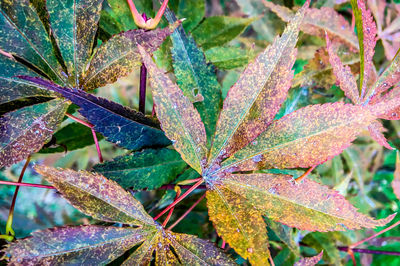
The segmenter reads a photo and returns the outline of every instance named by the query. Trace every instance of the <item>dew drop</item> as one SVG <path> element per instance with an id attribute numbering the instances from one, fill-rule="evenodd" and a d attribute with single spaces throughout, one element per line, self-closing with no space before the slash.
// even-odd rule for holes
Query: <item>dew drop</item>
<path id="1" fill-rule="evenodd" d="M 253 160 L 253 162 L 257 163 L 261 161 L 262 159 L 262 155 L 261 154 L 259 155 L 254 156 L 252 160 Z"/>

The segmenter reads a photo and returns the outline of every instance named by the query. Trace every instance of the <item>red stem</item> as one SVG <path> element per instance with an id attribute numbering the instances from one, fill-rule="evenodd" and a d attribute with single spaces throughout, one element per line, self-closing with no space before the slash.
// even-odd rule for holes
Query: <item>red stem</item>
<path id="1" fill-rule="evenodd" d="M 222 240 L 221 249 L 225 249 L 226 244 L 225 240 Z"/>
<path id="2" fill-rule="evenodd" d="M 314 166 L 313 166 L 309 169 L 302 175 L 295 180 L 296 182 L 300 182 L 301 181 L 306 177 L 314 170 L 317 165 L 316 165 Z"/>
<path id="3" fill-rule="evenodd" d="M 20 187 L 18 186 L 33 187 L 41 188 L 52 189 L 56 189 L 55 187 L 51 186 L 38 184 L 24 183 L 20 182 L 4 181 L 0 181 L 0 185 L 10 185 Z"/>
<path id="4" fill-rule="evenodd" d="M 155 217 L 154 216 L 154 220 L 156 220 L 159 218 L 168 211 L 176 205 L 185 198 L 194 190 L 204 182 L 204 181 L 205 180 L 201 179 L 190 188 L 181 196 L 166 208 Z"/>
<path id="5" fill-rule="evenodd" d="M 162 225 L 165 228 L 167 224 L 171 217 L 174 210 L 174 208 L 171 208 L 167 216 Z M 174 200 L 178 200 L 177 199 L 180 195 L 181 191 L 180 188 L 177 192 Z"/>
<path id="6" fill-rule="evenodd" d="M 13 216 L 15 205 L 17 197 L 19 190 L 19 188 L 21 187 L 17 186 L 14 193 L 11 205 L 9 212 L 9 217 L 12 216 Z M 25 172 L 27 167 L 29 164 L 31 158 L 28 156 L 19 177 L 18 182 L 19 183 L 21 183 Z"/>
<path id="7" fill-rule="evenodd" d="M 391 255 L 396 256 L 400 256 L 400 252 L 392 251 L 383 251 L 379 250 L 361 249 L 352 249 L 353 252 L 359 253 L 374 254 Z M 342 246 L 344 247 L 338 247 L 338 250 L 346 252 L 348 252 L 349 247 Z"/>
<path id="8" fill-rule="evenodd" d="M 164 185 L 159 188 L 159 189 L 164 190 L 170 190 L 174 189 L 176 185 L 172 184 L 167 184 L 169 185 Z M 180 185 L 178 186 L 182 189 L 189 189 L 193 186 L 191 185 Z M 197 189 L 205 190 L 206 188 L 206 186 L 205 185 L 201 185 L 196 188 Z"/>
<path id="9" fill-rule="evenodd" d="M 204 198 L 207 195 L 204 193 L 188 210 L 180 217 L 169 227 L 168 228 L 167 230 L 171 230 L 181 221 L 198 205 Z"/>

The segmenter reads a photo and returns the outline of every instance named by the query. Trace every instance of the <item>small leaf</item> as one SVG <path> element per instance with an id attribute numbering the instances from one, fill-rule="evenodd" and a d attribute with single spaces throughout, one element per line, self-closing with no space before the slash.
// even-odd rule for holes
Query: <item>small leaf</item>
<path id="1" fill-rule="evenodd" d="M 82 90 L 72 89 L 60 87 L 53 83 L 40 79 L 28 77 L 20 77 L 39 85 L 44 88 L 60 93 L 66 98 L 70 100 L 81 108 L 79 111 L 88 121 L 94 125 L 94 129 L 104 135 L 108 141 L 112 142 L 122 147 L 133 150 L 139 149 L 145 147 L 168 146 L 170 142 L 159 128 L 159 125 L 153 120 L 146 117 L 141 113 L 103 98 L 97 97 Z"/>
<path id="2" fill-rule="evenodd" d="M 9 166 L 26 158 L 31 154 L 39 151 L 43 144 L 50 139 L 55 130 L 61 122 L 67 109 L 68 105 L 64 100 L 58 99 L 22 108 L 18 110 L 7 113 L 0 117 L 0 168 L 4 166 Z"/>
<path id="3" fill-rule="evenodd" d="M 115 35 L 109 40 L 101 45 L 97 50 L 91 61 L 88 69 L 84 77 L 84 85 L 87 91 L 113 83 L 119 78 L 124 77 L 131 73 L 135 67 L 139 67 L 142 63 L 140 54 L 137 47 L 138 44 L 143 46 L 148 53 L 154 52 L 163 42 L 167 36 L 171 34 L 180 23 L 179 21 L 169 27 L 162 29 L 156 29 L 151 31 L 139 30 L 132 30 Z"/>
<path id="4" fill-rule="evenodd" d="M 222 45 L 232 40 L 243 32 L 245 28 L 251 24 L 256 18 L 243 18 L 222 16 L 206 17 L 201 24 L 197 27 L 196 27 L 192 33 L 195 40 L 197 44 L 206 50 L 213 47 Z"/>
<path id="5" fill-rule="evenodd" d="M 0 48 L 6 52 L 11 53 L 25 60 L 45 73 L 58 82 L 62 82 L 64 78 L 61 73 L 61 69 L 53 52 L 53 49 L 50 40 L 44 27 L 33 5 L 27 0 L 11 0 L 9 1 L 2 1 L 0 4 Z"/>
<path id="6" fill-rule="evenodd" d="M 153 190 L 174 180 L 185 168 L 187 164 L 182 160 L 179 153 L 170 149 L 165 148 L 163 149 L 148 149 L 117 158 L 112 161 L 98 164 L 93 167 L 94 171 L 99 173 L 110 179 L 115 181 L 125 188 L 131 188 L 135 190 L 148 189 Z"/>
<path id="7" fill-rule="evenodd" d="M 218 159 L 224 159 L 245 146 L 265 130 L 272 121 L 286 97 L 293 77 L 292 67 L 296 57 L 296 50 L 294 47 L 297 41 L 299 31 L 298 27 L 308 6 L 308 1 L 288 26 L 280 38 L 276 38 L 274 42 L 269 46 L 246 68 L 237 81 L 229 91 L 220 114 L 214 139 L 208 162 L 211 166 Z"/>
<path id="8" fill-rule="evenodd" d="M 328 103 L 321 105 L 311 105 L 300 109 L 283 117 L 275 122 L 264 132 L 249 145 L 244 148 L 222 163 L 222 167 L 219 171 L 226 169 L 230 171 L 245 171 L 272 167 L 281 168 L 294 168 L 301 167 L 305 168 L 320 164 L 339 154 L 346 148 L 351 145 L 351 143 L 362 130 L 374 120 L 374 115 L 366 108 L 338 102 L 336 103 Z"/>
<path id="9" fill-rule="evenodd" d="M 336 191 L 330 189 L 313 181 L 306 179 L 299 184 L 294 181 L 291 176 L 268 174 L 234 174 L 215 180 L 234 193 L 246 199 L 247 202 L 252 205 L 270 219 L 302 230 L 326 232 L 327 231 L 340 231 L 364 228 L 372 228 L 385 225 L 393 219 L 395 214 L 381 220 L 375 220 L 363 214 L 357 212 L 357 209 L 350 204 L 345 198 Z"/>
<path id="10" fill-rule="evenodd" d="M 12 265 L 55 265 L 68 264 L 103 265 L 112 261 L 134 246 L 145 240 L 148 234 L 143 229 L 108 227 L 92 225 L 87 226 L 63 227 L 48 229 L 42 231 L 34 232 L 31 237 L 19 240 L 11 244 L 5 251 L 7 257 L 11 257 L 9 263 Z"/>
<path id="11" fill-rule="evenodd" d="M 141 53 L 145 64 L 150 74 L 150 82 L 152 87 L 153 99 L 156 106 L 156 110 L 157 116 L 166 135 L 172 142 L 175 148 L 181 155 L 183 160 L 198 172 L 201 173 L 205 163 L 207 150 L 206 143 L 206 131 L 199 114 L 187 97 L 184 96 L 182 91 L 169 78 L 164 72 L 157 68 L 149 54 L 147 54 L 143 48 L 139 47 Z"/>
<path id="12" fill-rule="evenodd" d="M 96 32 L 103 0 L 66 0 L 62 1 L 54 0 L 47 0 L 47 7 L 50 17 L 51 28 L 60 51 L 67 68 L 70 78 L 69 83 L 75 87 L 80 87 L 80 78 L 84 71 L 91 55 L 94 44 Z"/>
<path id="13" fill-rule="evenodd" d="M 204 54 L 197 46 L 192 37 L 188 36 L 181 25 L 171 34 L 172 46 L 171 50 L 173 61 L 174 74 L 177 80 L 177 84 L 184 94 L 192 102 L 199 113 L 205 127 L 208 139 L 208 144 L 211 145 L 212 136 L 215 132 L 215 128 L 220 109 L 221 99 L 221 87 L 217 80 L 215 72 L 211 67 L 207 65 Z M 165 15 L 168 21 L 173 24 L 176 20 L 176 17 L 171 11 L 167 9 Z"/>
<path id="14" fill-rule="evenodd" d="M 392 182 L 392 185 L 393 191 L 397 198 L 400 200 L 400 156 L 399 152 L 397 152 L 396 163 L 396 167 L 394 173 L 394 178 Z"/>
<path id="15" fill-rule="evenodd" d="M 69 169 L 58 169 L 40 165 L 36 165 L 35 170 L 40 174 L 46 177 L 49 182 L 53 184 L 62 195 L 66 199 L 76 208 L 85 214 L 97 219 L 104 221 L 121 223 L 135 225 L 154 225 L 153 219 L 145 211 L 140 202 L 116 183 L 107 179 L 101 175 L 84 171 L 77 172 Z"/>
<path id="16" fill-rule="evenodd" d="M 311 257 L 302 258 L 297 262 L 293 265 L 296 266 L 313 266 L 317 264 L 322 258 L 323 254 L 323 251 L 321 251 L 318 255 Z"/>
<path id="17" fill-rule="evenodd" d="M 254 265 L 269 265 L 268 258 L 270 257 L 266 226 L 260 212 L 255 209 L 240 196 L 221 186 L 215 185 L 211 185 L 207 193 L 207 203 L 210 219 L 213 223 L 219 235 L 241 256 L 245 259 L 249 259 L 250 263 Z"/>
<path id="18" fill-rule="evenodd" d="M 232 69 L 236 68 L 241 67 L 248 64 L 248 63 L 252 58 L 251 51 L 236 47 L 213 47 L 215 48 L 208 49 L 205 53 L 207 60 L 213 63 L 217 68 L 222 69 Z"/>

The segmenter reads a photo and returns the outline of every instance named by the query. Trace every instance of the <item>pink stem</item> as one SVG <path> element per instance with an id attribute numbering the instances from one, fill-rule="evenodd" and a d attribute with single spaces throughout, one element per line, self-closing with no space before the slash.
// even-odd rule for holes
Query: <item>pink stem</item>
<path id="1" fill-rule="evenodd" d="M 9 212 L 9 217 L 12 216 L 13 216 L 14 209 L 17 197 L 19 190 L 19 188 L 21 187 L 17 186 L 14 193 L 11 205 Z M 19 183 L 21 183 L 25 172 L 27 167 L 29 164 L 31 158 L 32 157 L 28 156 L 19 177 L 18 182 Z"/>
<path id="2" fill-rule="evenodd" d="M 375 238 L 380 235 L 389 230 L 390 230 L 400 224 L 400 221 L 399 221 L 394 224 L 373 235 L 367 238 L 357 242 L 351 245 L 350 244 L 350 249 L 351 249 L 357 246 L 374 238 Z"/>
<path id="3" fill-rule="evenodd" d="M 181 221 L 202 201 L 205 198 L 206 194 L 204 193 L 188 210 L 180 217 L 169 227 L 168 228 L 167 230 L 171 230 Z"/>
<path id="4" fill-rule="evenodd" d="M 41 188 L 52 189 L 56 189 L 55 187 L 51 186 L 38 184 L 24 183 L 20 182 L 4 181 L 0 181 L 0 185 L 10 185 L 17 186 L 34 187 Z"/>
<path id="5" fill-rule="evenodd" d="M 223 240 L 221 245 L 221 249 L 225 249 L 226 244 L 225 240 Z"/>
<path id="6" fill-rule="evenodd" d="M 301 181 L 306 177 L 314 170 L 317 165 L 316 165 L 314 166 L 313 166 L 309 169 L 302 175 L 295 180 L 296 182 L 300 182 Z"/>

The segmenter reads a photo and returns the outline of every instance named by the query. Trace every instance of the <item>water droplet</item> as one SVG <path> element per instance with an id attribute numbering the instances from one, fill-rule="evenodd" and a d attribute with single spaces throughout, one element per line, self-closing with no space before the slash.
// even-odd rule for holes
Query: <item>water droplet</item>
<path id="1" fill-rule="evenodd" d="M 253 162 L 257 163 L 261 161 L 262 161 L 262 155 L 261 154 L 259 155 L 254 156 L 252 160 L 253 160 Z"/>

